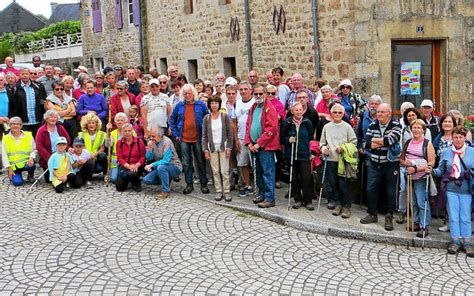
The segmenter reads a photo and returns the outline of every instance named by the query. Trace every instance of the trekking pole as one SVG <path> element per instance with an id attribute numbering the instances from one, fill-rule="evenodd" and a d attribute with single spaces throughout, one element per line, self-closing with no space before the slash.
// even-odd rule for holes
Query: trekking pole
<path id="1" fill-rule="evenodd" d="M 411 226 L 410 223 L 410 213 L 411 185 L 411 176 L 412 175 L 408 174 L 406 176 L 407 180 L 406 183 L 406 228 L 407 234 L 406 239 L 407 237 L 407 249 L 409 249 L 409 242 L 410 236 L 409 234 Z"/>
<path id="2" fill-rule="evenodd" d="M 322 178 L 320 191 L 318 199 L 318 206 L 317 211 L 319 214 L 321 200 L 322 196 L 323 189 L 325 178 L 327 163 L 328 156 L 324 156 L 324 162 L 323 173 Z"/>
<path id="3" fill-rule="evenodd" d="M 364 175 L 365 159 L 364 160 L 361 165 L 361 171 L 360 180 L 361 178 L 360 184 L 359 201 L 359 207 L 362 208 L 363 199 L 364 185 Z"/>
<path id="4" fill-rule="evenodd" d="M 291 152 L 290 169 L 289 191 L 288 196 L 288 211 L 290 210 L 291 206 L 292 185 L 293 175 L 293 169 L 294 151 L 295 144 L 294 141 L 291 145 Z"/>
<path id="5" fill-rule="evenodd" d="M 254 186 L 254 195 L 257 196 L 258 196 L 257 178 L 256 169 L 256 155 L 254 154 L 252 154 L 253 164 L 253 170 Z"/>
<path id="6" fill-rule="evenodd" d="M 44 170 L 43 172 L 35 181 L 29 188 L 27 191 L 27 193 L 30 192 L 37 183 L 45 174 L 48 170 L 49 169 Z"/>
<path id="7" fill-rule="evenodd" d="M 107 156 L 107 170 L 106 174 L 104 178 L 105 185 L 108 186 L 110 181 L 111 167 L 111 159 L 112 145 L 116 145 L 114 144 L 116 143 L 112 144 L 111 137 L 111 129 L 107 129 L 106 138 L 107 138 L 109 142 Z M 110 123 L 112 122 L 111 113 L 111 104 L 109 99 L 108 110 L 109 110 L 108 115 L 108 123 Z M 114 139 L 114 142 L 118 140 Z"/>
<path id="8" fill-rule="evenodd" d="M 429 188 L 430 176 L 428 173 L 426 180 L 426 194 L 424 204 L 424 216 L 422 236 L 422 250 L 424 250 L 425 242 L 426 224 L 427 206 L 429 195 Z"/>

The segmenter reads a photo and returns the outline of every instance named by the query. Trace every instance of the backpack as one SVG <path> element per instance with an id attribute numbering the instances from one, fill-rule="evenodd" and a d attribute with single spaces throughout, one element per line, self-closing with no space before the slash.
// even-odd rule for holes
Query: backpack
<path id="1" fill-rule="evenodd" d="M 423 157 L 426 161 L 427 159 L 427 149 L 429 141 L 429 140 L 425 138 L 423 142 L 422 149 L 422 151 L 423 155 L 410 154 L 412 155 L 420 157 Z M 408 139 L 403 148 L 403 152 L 402 157 L 406 158 L 405 157 L 408 152 L 407 153 L 408 146 L 412 139 Z"/>

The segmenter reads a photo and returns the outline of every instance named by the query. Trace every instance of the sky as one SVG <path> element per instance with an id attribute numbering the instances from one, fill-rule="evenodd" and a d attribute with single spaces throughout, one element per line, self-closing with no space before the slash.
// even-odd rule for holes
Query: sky
<path id="1" fill-rule="evenodd" d="M 50 17 L 51 13 L 51 9 L 50 2 L 65 3 L 77 3 L 80 1 L 76 0 L 16 0 L 16 2 L 34 14 L 41 14 L 48 18 Z M 0 0 L 0 10 L 2 10 L 11 3 L 14 1 L 12 0 Z"/>

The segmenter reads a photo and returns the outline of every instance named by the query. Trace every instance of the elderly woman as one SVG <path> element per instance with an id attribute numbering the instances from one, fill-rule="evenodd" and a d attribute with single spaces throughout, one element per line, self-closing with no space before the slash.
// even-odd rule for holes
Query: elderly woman
<path id="1" fill-rule="evenodd" d="M 283 105 L 279 100 L 277 97 L 277 92 L 278 88 L 276 86 L 272 85 L 267 85 L 266 88 L 266 99 L 270 101 L 272 103 L 276 110 L 279 116 L 279 121 L 282 122 L 286 119 L 286 115 L 284 106 Z"/>
<path id="2" fill-rule="evenodd" d="M 128 122 L 128 118 L 126 114 L 122 112 L 120 112 L 115 115 L 114 120 L 114 125 L 111 123 L 107 123 L 107 130 L 111 130 L 109 139 L 105 141 L 105 145 L 109 148 L 109 145 L 113 145 L 111 148 L 111 158 L 109 161 L 111 162 L 110 171 L 110 182 L 115 183 L 117 179 L 118 173 L 117 147 L 116 143 L 123 138 L 123 126 Z M 115 125 L 116 129 L 112 130 Z M 132 136 L 136 136 L 135 132 Z"/>
<path id="3" fill-rule="evenodd" d="M 135 95 L 128 91 L 128 83 L 125 81 L 117 81 L 117 88 L 118 92 L 111 97 L 111 115 L 113 119 L 118 112 L 124 112 L 128 117 L 129 113 L 129 109 L 131 105 L 135 105 Z"/>
<path id="4" fill-rule="evenodd" d="M 63 124 L 69 135 L 70 139 L 74 139 L 77 136 L 76 121 L 74 117 L 76 114 L 76 108 L 73 101 L 73 98 L 68 96 L 64 93 L 64 87 L 62 82 L 54 81 L 52 84 L 53 93 L 50 94 L 46 99 L 45 107 L 47 111 L 48 110 L 53 109 L 57 111 L 60 117 L 59 121 Z"/>
<path id="5" fill-rule="evenodd" d="M 331 119 L 330 105 L 332 96 L 333 96 L 333 92 L 332 88 L 328 85 L 323 85 L 320 90 L 322 95 L 322 100 L 320 101 L 316 107 L 316 111 L 317 111 L 320 118 L 324 118 L 330 121 Z"/>
<path id="6" fill-rule="evenodd" d="M 86 87 L 87 93 L 80 97 L 77 106 L 77 115 L 84 116 L 89 113 L 95 114 L 102 122 L 102 126 L 105 127 L 105 123 L 108 112 L 108 107 L 107 102 L 104 96 L 95 92 L 95 84 L 91 79 L 85 83 Z"/>
<path id="7" fill-rule="evenodd" d="M 22 131 L 22 120 L 18 117 L 13 117 L 9 120 L 10 132 L 3 137 L 2 146 L 2 156 L 3 166 L 8 172 L 8 176 L 14 186 L 21 186 L 24 182 L 22 176 L 22 171 L 27 171 L 28 175 L 28 181 L 34 181 L 35 161 L 37 154 L 35 142 L 31 132 Z"/>
<path id="8" fill-rule="evenodd" d="M 442 116 L 439 121 L 440 127 L 440 132 L 437 136 L 433 141 L 433 144 L 437 157 L 441 156 L 443 150 L 451 146 L 452 146 L 452 137 L 454 128 L 457 126 L 457 122 L 456 118 L 452 115 L 448 113 Z"/>
<path id="9" fill-rule="evenodd" d="M 474 257 L 474 249 L 471 242 L 472 228 L 471 220 L 472 198 L 472 188 L 469 187 L 472 177 L 472 171 L 474 168 L 474 148 L 467 145 L 466 142 L 467 129 L 460 126 L 454 127 L 452 139 L 453 146 L 444 150 L 442 153 L 440 162 L 438 167 L 433 171 L 435 176 L 442 177 L 443 190 L 446 194 L 448 202 L 449 224 L 452 241 L 448 248 L 448 254 L 455 254 L 463 248 L 468 257 Z"/>
<path id="10" fill-rule="evenodd" d="M 74 78 L 71 76 L 66 76 L 60 81 L 62 81 L 64 89 L 64 94 L 70 97 L 74 98 L 73 93 Z M 77 100 L 76 101 L 77 103 Z"/>
<path id="11" fill-rule="evenodd" d="M 453 115 L 456 120 L 456 125 L 463 126 L 464 126 L 464 117 L 462 113 L 458 110 L 453 109 L 453 110 L 448 111 L 448 114 Z M 472 144 L 472 134 L 468 128 L 466 136 L 466 141 L 467 141 Z"/>
<path id="12" fill-rule="evenodd" d="M 204 117 L 202 143 L 202 149 L 204 152 L 206 159 L 210 161 L 216 192 L 215 200 L 218 201 L 225 199 L 225 201 L 231 201 L 229 177 L 229 162 L 230 156 L 233 146 L 233 134 L 230 120 L 227 114 L 220 112 L 222 101 L 219 95 L 214 95 L 208 100 L 207 104 L 211 113 Z"/>
<path id="13" fill-rule="evenodd" d="M 143 172 L 143 167 L 145 163 L 145 159 L 146 147 L 142 140 L 134 136 L 134 128 L 129 124 L 127 123 L 123 125 L 122 130 L 123 138 L 118 141 L 116 145 L 117 153 L 117 157 L 119 165 L 117 179 L 115 184 L 117 191 L 125 191 L 127 188 L 130 182 L 134 191 L 139 192 L 142 190 L 140 178 Z"/>
<path id="14" fill-rule="evenodd" d="M 172 141 L 163 134 L 167 131 L 163 128 L 157 127 L 159 128 L 152 128 L 148 133 L 148 139 L 146 157 L 147 161 L 152 163 L 145 166 L 145 170 L 149 172 L 143 179 L 144 184 L 153 185 L 161 183 L 162 192 L 158 194 L 158 198 L 167 198 L 170 194 L 170 187 L 171 179 L 179 176 L 182 170 L 182 166 Z"/>
<path id="15" fill-rule="evenodd" d="M 81 96 L 82 96 L 87 93 L 86 84 L 90 79 L 88 75 L 84 73 L 82 73 L 77 77 L 77 81 L 79 85 L 79 88 L 75 89 L 73 92 L 73 97 L 77 100 L 79 100 Z M 93 81 L 93 83 L 95 87 L 95 83 Z"/>
<path id="16" fill-rule="evenodd" d="M 346 109 L 341 104 L 334 104 L 331 109 L 332 121 L 327 124 L 323 127 L 320 143 L 320 147 L 321 151 L 327 158 L 326 176 L 329 183 L 328 190 L 329 201 L 328 208 L 334 207 L 332 214 L 336 216 L 342 215 L 342 218 L 349 218 L 351 215 L 351 199 L 347 189 L 349 186 L 345 176 L 340 176 L 338 172 L 338 165 L 339 159 L 344 150 L 344 146 L 350 143 L 356 146 L 357 142 L 357 138 L 350 124 L 342 120 Z"/>
<path id="17" fill-rule="evenodd" d="M 135 105 L 139 107 L 140 107 L 143 97 L 149 94 L 150 93 L 150 89 L 149 80 L 141 80 L 139 86 L 140 84 L 140 94 L 138 94 L 135 98 Z"/>
<path id="18" fill-rule="evenodd" d="M 192 84 L 185 84 L 181 91 L 181 96 L 182 100 L 177 104 L 172 113 L 170 120 L 170 126 L 173 137 L 180 142 L 181 148 L 183 155 L 183 164 L 185 176 L 186 187 L 182 193 L 189 194 L 194 190 L 193 185 L 193 157 L 197 159 L 199 172 L 199 177 L 201 185 L 201 192 L 206 194 L 210 192 L 207 186 L 208 181 L 206 175 L 205 162 L 202 153 L 201 140 L 202 142 L 202 128 L 204 116 L 209 113 L 208 109 L 204 103 L 198 100 L 198 93 Z"/>
<path id="19" fill-rule="evenodd" d="M 357 117 L 361 111 L 365 109 L 365 105 L 366 103 L 364 99 L 358 94 L 353 91 L 353 86 L 350 79 L 344 79 L 339 83 L 339 88 L 340 92 L 337 95 L 340 100 L 341 105 L 345 108 L 345 113 L 349 118 L 351 120 L 351 124 L 354 125 L 353 119 Z"/>
<path id="20" fill-rule="evenodd" d="M 107 100 L 110 100 L 111 97 L 117 93 L 118 93 L 117 86 L 117 79 L 115 73 L 112 71 L 105 73 L 105 78 L 107 85 L 108 83 L 107 87 L 104 88 L 102 94 Z"/>
<path id="21" fill-rule="evenodd" d="M 101 127 L 102 123 L 98 116 L 92 113 L 89 113 L 81 118 L 81 127 L 82 131 L 79 133 L 78 137 L 84 139 L 85 144 L 85 148 L 90 152 L 91 156 L 94 161 L 94 172 L 99 173 L 103 172 L 104 176 L 107 172 L 107 156 L 104 151 L 105 151 L 105 142 L 106 136 L 105 132 L 101 131 Z"/>
<path id="22" fill-rule="evenodd" d="M 429 167 L 433 167 L 435 163 L 435 151 L 432 144 L 424 135 L 427 129 L 426 125 L 422 119 L 416 119 L 410 123 L 410 129 L 413 137 L 407 141 L 404 145 L 400 159 L 400 164 L 405 168 L 409 178 L 413 180 L 412 190 L 414 193 L 413 199 L 414 209 L 414 219 L 415 229 L 420 228 L 417 237 L 426 237 L 429 233 L 428 228 L 430 224 L 431 216 L 431 211 L 428 199 L 429 197 L 426 188 L 427 184 L 430 180 L 430 176 L 425 173 L 432 171 Z M 407 225 L 408 230 L 411 227 Z"/>
<path id="23" fill-rule="evenodd" d="M 50 109 L 44 113 L 43 119 L 44 117 L 45 122 L 38 130 L 35 141 L 39 156 L 39 165 L 45 170 L 49 169 L 47 163 L 52 154 L 56 151 L 56 147 L 55 143 L 59 137 L 66 137 L 68 145 L 70 143 L 70 139 L 68 134 L 66 130 L 62 125 L 58 124 L 59 118 L 60 118 L 59 114 L 56 110 Z M 45 181 L 50 182 L 49 174 L 48 171 L 45 175 Z"/>
<path id="24" fill-rule="evenodd" d="M 17 78 L 15 74 L 11 72 L 9 72 L 5 74 L 6 83 L 5 87 L 9 93 L 13 95 L 13 91 L 16 83 L 17 82 Z M 31 78 L 33 78 L 32 75 Z M 36 75 L 36 72 L 35 73 Z"/>
<path id="25" fill-rule="evenodd" d="M 313 138 L 313 128 L 309 119 L 303 117 L 303 108 L 300 102 L 294 102 L 291 108 L 292 116 L 289 116 L 283 123 L 281 135 L 282 139 L 282 143 L 285 147 L 285 156 L 288 165 L 291 165 L 291 159 L 293 156 L 293 168 L 292 191 L 289 198 L 294 197 L 295 201 L 293 208 L 297 209 L 304 205 L 309 210 L 314 210 L 312 199 L 314 195 L 310 160 L 311 156 L 310 151 L 310 142 Z M 291 155 L 293 145 L 294 155 Z"/>
<path id="26" fill-rule="evenodd" d="M 104 75 L 99 71 L 95 73 L 94 79 L 95 83 L 96 91 L 98 94 L 102 94 L 104 89 L 107 85 L 104 80 Z"/>
<path id="27" fill-rule="evenodd" d="M 404 127 L 402 131 L 402 136 L 401 141 L 402 145 L 406 143 L 406 141 L 407 141 L 412 138 L 411 128 L 411 123 L 415 121 L 417 119 L 423 119 L 423 117 L 419 110 L 415 108 L 407 108 L 403 114 L 403 117 Z M 431 141 L 432 139 L 430 129 L 426 129 L 424 136 L 427 139 Z"/>

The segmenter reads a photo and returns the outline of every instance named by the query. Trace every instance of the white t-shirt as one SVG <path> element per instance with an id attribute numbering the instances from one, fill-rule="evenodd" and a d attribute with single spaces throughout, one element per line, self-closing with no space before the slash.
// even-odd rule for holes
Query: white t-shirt
<path id="1" fill-rule="evenodd" d="M 150 93 L 143 97 L 140 108 L 146 106 L 148 110 L 147 117 L 147 123 L 149 127 L 162 127 L 166 128 L 167 126 L 168 120 L 167 107 L 171 105 L 170 98 L 165 94 L 161 93 L 157 96 L 155 96 Z"/>
<path id="2" fill-rule="evenodd" d="M 83 152 L 79 155 L 75 154 L 76 153 L 71 153 L 71 157 L 74 161 L 75 162 L 82 160 L 88 161 L 87 160 L 91 159 L 91 155 L 89 151 L 88 150 L 84 148 L 82 151 Z M 80 171 L 80 168 L 78 168 L 73 170 L 76 172 Z"/>
<path id="3" fill-rule="evenodd" d="M 237 100 L 236 103 L 235 114 L 237 118 L 238 128 L 238 138 L 242 140 L 246 139 L 245 138 L 246 128 L 246 124 L 249 112 L 249 111 L 255 102 L 255 98 L 252 97 L 249 101 L 245 102 L 242 100 Z"/>
<path id="4" fill-rule="evenodd" d="M 222 122 L 221 115 L 219 115 L 220 116 L 216 119 L 213 119 L 211 116 L 211 126 L 212 134 L 214 145 L 217 151 L 219 152 L 220 150 L 222 135 Z"/>

